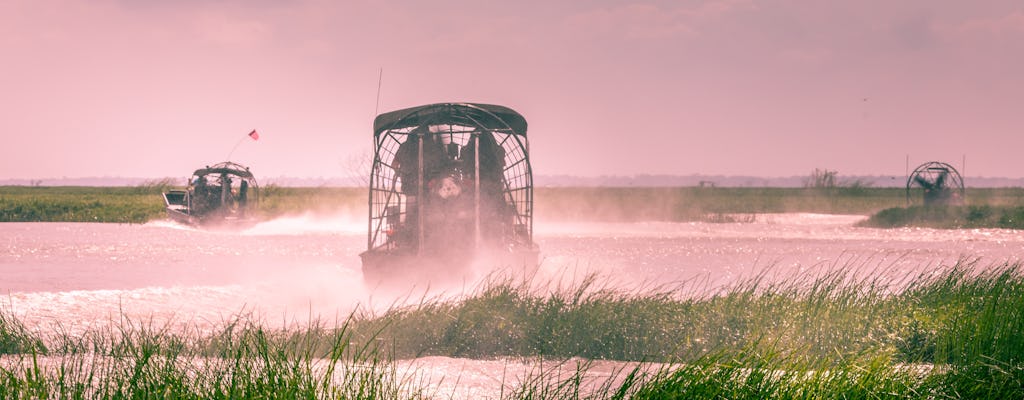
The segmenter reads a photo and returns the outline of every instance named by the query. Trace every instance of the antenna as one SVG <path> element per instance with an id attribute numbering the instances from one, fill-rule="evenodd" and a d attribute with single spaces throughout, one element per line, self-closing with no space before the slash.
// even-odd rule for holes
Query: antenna
<path id="1" fill-rule="evenodd" d="M 379 75 L 376 102 L 374 116 L 378 115 L 379 111 L 379 107 L 381 90 L 382 78 L 383 69 L 381 66 L 379 70 Z"/>
<path id="2" fill-rule="evenodd" d="M 256 140 L 257 136 L 252 135 L 257 131 L 254 129 L 249 133 L 248 133 L 241 138 L 234 146 L 228 154 L 224 161 L 231 161 L 230 158 L 234 152 L 241 144 L 244 141 L 248 138 L 249 139 Z"/>

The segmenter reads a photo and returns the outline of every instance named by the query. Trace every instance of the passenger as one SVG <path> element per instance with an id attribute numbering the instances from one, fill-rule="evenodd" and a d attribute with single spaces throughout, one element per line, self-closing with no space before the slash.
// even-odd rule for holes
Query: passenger
<path id="1" fill-rule="evenodd" d="M 401 144 L 396 152 L 392 166 L 395 170 L 401 183 L 401 191 L 408 195 L 417 195 L 419 184 L 419 163 L 418 157 L 419 151 L 418 144 L 422 137 L 423 149 L 423 176 L 426 182 L 436 177 L 444 167 L 445 155 L 445 150 L 435 136 L 430 133 L 427 128 L 421 127 L 414 130 L 407 135 L 405 141 Z"/>
<path id="2" fill-rule="evenodd" d="M 208 208 L 209 198 L 209 189 L 206 178 L 205 176 L 200 176 L 194 179 L 192 191 L 191 206 L 193 213 L 202 213 Z"/>
<path id="3" fill-rule="evenodd" d="M 479 162 L 481 186 L 492 185 L 497 185 L 497 190 L 501 189 L 505 164 L 505 151 L 496 141 L 492 133 L 483 130 L 478 136 L 478 145 L 480 149 Z M 469 177 L 473 177 L 475 174 L 476 163 L 475 156 L 475 147 L 472 141 L 463 147 L 460 158 Z"/>
<path id="4" fill-rule="evenodd" d="M 460 159 L 467 174 L 468 183 L 473 186 L 475 178 L 477 161 L 479 165 L 480 199 L 480 213 L 481 231 L 485 239 L 494 240 L 500 239 L 503 227 L 512 213 L 511 207 L 506 201 L 504 195 L 505 183 L 504 179 L 505 159 L 505 150 L 497 142 L 491 132 L 481 131 L 478 136 L 476 145 L 471 141 L 464 146 Z M 479 146 L 479 160 L 476 160 L 475 149 Z"/>
<path id="5" fill-rule="evenodd" d="M 221 190 L 220 206 L 231 206 L 233 202 L 233 195 L 231 187 L 232 181 L 230 177 L 226 173 L 222 173 L 220 177 Z"/>
<path id="6" fill-rule="evenodd" d="M 399 237 L 406 238 L 415 246 L 419 246 L 420 230 L 420 209 L 428 207 L 428 199 L 420 197 L 421 192 L 426 198 L 430 187 L 420 187 L 420 148 L 418 144 L 422 143 L 423 165 L 422 175 L 425 182 L 429 182 L 440 174 L 446 164 L 447 159 L 444 149 L 435 135 L 431 134 L 426 126 L 421 126 L 408 133 L 396 152 L 392 165 L 400 182 L 400 190 L 406 197 L 406 211 L 405 220 L 397 233 Z"/>
<path id="7" fill-rule="evenodd" d="M 247 203 L 248 181 L 243 179 L 240 184 L 238 196 L 238 203 L 240 211 L 244 216 L 246 211 Z"/>

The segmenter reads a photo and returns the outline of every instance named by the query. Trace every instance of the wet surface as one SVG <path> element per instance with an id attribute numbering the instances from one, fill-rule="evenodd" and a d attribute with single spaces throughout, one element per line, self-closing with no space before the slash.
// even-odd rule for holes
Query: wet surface
<path id="1" fill-rule="evenodd" d="M 301 217 L 271 221 L 241 232 L 205 232 L 162 221 L 143 225 L 70 223 L 0 223 L 0 304 L 34 329 L 46 332 L 58 325 L 68 334 L 107 324 L 121 317 L 164 320 L 183 325 L 214 326 L 240 312 L 250 312 L 271 321 L 284 321 L 297 316 L 318 316 L 327 321 L 346 315 L 356 307 L 391 307 L 397 297 L 364 287 L 358 254 L 366 248 L 365 223 L 362 219 Z M 697 293 L 727 286 L 759 274 L 768 279 L 785 280 L 836 269 L 899 279 L 952 265 L 962 258 L 977 259 L 980 267 L 1018 260 L 1024 253 L 1024 233 L 1008 230 L 871 229 L 853 226 L 864 217 L 805 214 L 760 215 L 753 223 L 608 223 L 546 224 L 537 220 L 535 236 L 543 259 L 535 280 L 564 283 L 594 273 L 606 284 L 628 290 L 640 287 L 685 287 Z M 440 358 L 406 361 L 430 377 L 455 369 L 465 370 L 463 390 L 488 390 L 488 383 L 508 372 L 509 363 Z M 462 286 L 436 289 L 455 294 L 477 285 L 471 279 Z M 434 385 L 443 392 L 450 381 Z M 519 363 L 514 370 L 524 372 L 528 366 Z M 407 295 L 423 288 L 410 287 Z"/>
<path id="2" fill-rule="evenodd" d="M 345 313 L 358 304 L 391 302 L 363 285 L 358 254 L 366 248 L 365 223 L 359 219 L 298 217 L 271 221 L 240 232 L 212 232 L 190 229 L 167 221 L 142 225 L 73 223 L 0 223 L 0 290 L 14 309 L 36 316 L 73 314 L 79 320 L 105 319 L 113 307 L 125 307 L 141 313 L 149 311 L 219 315 L 247 307 L 271 313 L 320 311 Z M 872 229 L 853 226 L 864 217 L 809 214 L 767 214 L 752 223 L 608 223 L 546 224 L 538 220 L 535 236 L 543 259 L 536 280 L 561 280 L 593 274 L 625 290 L 637 286 L 670 286 L 685 283 L 710 290 L 761 274 L 772 280 L 839 268 L 898 278 L 952 264 L 961 258 L 979 258 L 980 266 L 1015 259 L 1024 253 L 1024 233 L 1008 230 Z M 444 288 L 449 291 L 475 287 L 473 281 L 465 281 L 461 288 Z"/>

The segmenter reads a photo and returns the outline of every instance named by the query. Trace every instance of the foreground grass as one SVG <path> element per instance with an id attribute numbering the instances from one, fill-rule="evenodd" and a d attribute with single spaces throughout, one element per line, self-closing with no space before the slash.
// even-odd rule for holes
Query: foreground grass
<path id="1" fill-rule="evenodd" d="M 120 398 L 153 396 L 177 398 L 418 398 L 425 391 L 395 373 L 395 359 L 432 355 L 475 358 L 517 358 L 527 360 L 603 359 L 640 362 L 609 380 L 589 387 L 586 362 L 575 366 L 576 373 L 565 376 L 542 367 L 501 392 L 501 398 L 559 399 L 570 398 L 930 398 L 1021 398 L 1024 394 L 1024 277 L 1019 263 L 984 267 L 965 260 L 938 273 L 914 277 L 898 288 L 840 272 L 774 283 L 756 278 L 713 295 L 697 296 L 686 290 L 644 290 L 629 294 L 603 287 L 594 278 L 566 289 L 552 290 L 499 279 L 456 301 L 430 300 L 378 314 L 361 312 L 334 326 L 319 323 L 273 330 L 242 316 L 213 333 L 177 332 L 123 320 L 116 328 L 79 337 L 29 332 L 9 313 L 3 314 L 0 335 L 8 359 L 0 371 L 0 393 L 9 398 Z M 39 355 L 47 355 L 52 362 L 39 362 Z"/>
<path id="2" fill-rule="evenodd" d="M 320 398 L 387 399 L 421 397 L 407 382 L 399 381 L 392 364 L 379 357 L 372 349 L 352 347 L 346 325 L 328 328 L 316 321 L 298 329 L 269 330 L 247 318 L 238 318 L 211 334 L 172 332 L 154 324 L 123 320 L 116 327 L 106 331 L 95 331 L 78 338 L 57 334 L 49 349 L 31 348 L 31 352 L 9 356 L 0 363 L 0 398 L 67 398 L 90 399 L 135 398 L 213 399 L 253 398 L 277 399 Z"/>

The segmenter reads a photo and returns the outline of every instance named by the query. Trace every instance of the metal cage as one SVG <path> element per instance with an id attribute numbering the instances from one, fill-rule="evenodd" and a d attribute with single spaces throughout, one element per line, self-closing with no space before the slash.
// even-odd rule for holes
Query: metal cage
<path id="1" fill-rule="evenodd" d="M 388 255 L 432 256 L 451 262 L 469 258 L 481 247 L 499 248 L 509 251 L 522 249 L 533 250 L 533 186 L 525 119 L 513 110 L 497 105 L 462 103 L 440 103 L 400 110 L 378 116 L 374 125 L 374 157 L 369 184 L 369 228 L 367 251 L 363 255 L 364 269 Z"/>
<path id="2" fill-rule="evenodd" d="M 922 202 L 924 206 L 941 205 L 958 205 L 963 204 L 965 193 L 963 180 L 959 172 L 952 165 L 942 162 L 932 161 L 920 165 L 909 175 L 906 185 L 906 191 L 907 205 L 915 204 L 913 193 L 916 189 L 920 189 Z"/>
<path id="3" fill-rule="evenodd" d="M 256 221 L 251 214 L 257 209 L 260 200 L 259 185 L 248 167 L 232 162 L 223 162 L 195 170 L 188 182 L 188 187 L 184 190 L 172 190 L 164 193 L 165 205 L 169 217 L 179 222 L 192 225 L 217 225 L 225 223 L 232 224 L 243 221 L 247 223 Z"/>

